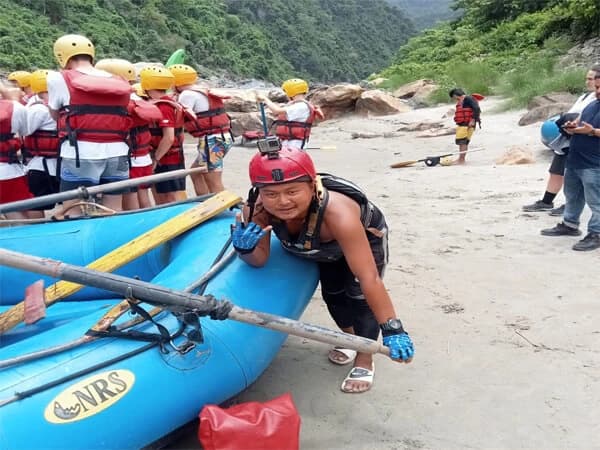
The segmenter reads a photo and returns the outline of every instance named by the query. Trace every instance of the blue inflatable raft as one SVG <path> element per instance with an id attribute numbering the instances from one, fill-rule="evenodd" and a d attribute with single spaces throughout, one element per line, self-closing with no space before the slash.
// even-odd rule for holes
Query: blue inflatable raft
<path id="1" fill-rule="evenodd" d="M 132 449 L 146 446 L 194 419 L 205 404 L 218 404 L 236 395 L 256 380 L 275 357 L 286 336 L 280 333 L 230 320 L 218 321 L 200 318 L 203 342 L 194 342 L 190 337 L 191 325 L 182 330 L 181 322 L 170 312 L 161 312 L 153 319 L 175 337 L 168 344 L 156 345 L 149 341 L 118 337 L 102 337 L 85 344 L 28 362 L 0 369 L 0 449 Z M 129 214 L 0 229 L 0 248 L 47 257 L 78 265 L 85 265 L 148 230 L 195 205 L 188 203 Z M 250 267 L 237 258 L 211 279 L 205 292 L 219 299 L 228 299 L 238 306 L 297 319 L 301 315 L 313 293 L 318 280 L 317 266 L 285 253 L 274 239 L 268 265 L 259 269 Z M 228 239 L 234 213 L 225 212 L 146 254 L 114 272 L 176 289 L 184 289 L 208 270 Z M 123 300 L 114 294 L 93 288 L 86 288 L 71 297 L 48 308 L 44 319 L 32 325 L 20 325 L 0 336 L 0 362 L 74 341 L 81 337 L 113 306 Z M 0 313 L 21 300 L 27 286 L 43 277 L 47 286 L 56 281 L 43 276 L 0 266 Z M 137 332 L 160 334 L 155 324 L 146 321 L 132 328 Z M 127 313 L 115 322 L 115 327 L 133 319 L 134 313 Z"/>

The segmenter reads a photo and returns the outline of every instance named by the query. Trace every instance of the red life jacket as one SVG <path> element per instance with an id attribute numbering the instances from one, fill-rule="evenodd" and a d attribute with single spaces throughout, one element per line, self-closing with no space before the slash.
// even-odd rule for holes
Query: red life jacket
<path id="1" fill-rule="evenodd" d="M 127 108 L 132 120 L 132 127 L 129 132 L 128 142 L 131 157 L 139 157 L 148 155 L 152 148 L 151 144 L 152 140 L 152 136 L 150 132 L 150 124 L 156 122 L 162 118 L 161 110 L 153 103 L 145 100 L 131 99 Z"/>
<path id="2" fill-rule="evenodd" d="M 298 100 L 288 103 L 291 104 L 300 102 L 304 102 L 308 107 L 310 112 L 306 122 L 288 120 L 285 112 L 279 115 L 272 125 L 275 127 L 275 134 L 282 140 L 301 140 L 302 142 L 301 149 L 307 143 L 311 132 L 312 125 L 316 117 L 323 118 L 323 115 L 319 109 L 315 108 L 312 104 L 305 100 Z"/>
<path id="3" fill-rule="evenodd" d="M 183 134 L 184 120 L 184 110 L 183 106 L 176 102 L 167 98 L 161 98 L 152 101 L 155 105 L 162 104 L 170 105 L 174 109 L 175 115 L 175 122 L 174 126 L 175 138 L 168 152 L 158 161 L 163 165 L 172 165 L 184 162 L 183 147 L 184 138 Z M 153 150 L 156 150 L 163 136 L 163 131 L 156 121 L 150 125 L 150 132 L 152 137 L 151 144 Z"/>
<path id="4" fill-rule="evenodd" d="M 49 158 L 57 158 L 59 154 L 60 143 L 57 130 L 43 130 L 39 129 L 30 135 L 23 138 L 23 147 L 22 151 L 25 157 L 29 158 L 33 156 L 41 156 Z M 46 102 L 38 101 L 32 104 L 42 104 L 47 107 Z"/>
<path id="5" fill-rule="evenodd" d="M 9 100 L 0 99 L 0 162 L 5 163 L 18 163 L 19 161 L 17 154 L 21 147 L 21 141 L 12 131 L 12 119 L 14 107 L 13 102 Z"/>
<path id="6" fill-rule="evenodd" d="M 197 88 L 191 88 L 192 91 L 198 92 L 206 96 L 208 100 L 209 106 L 208 111 L 199 112 L 195 112 L 195 117 L 188 115 L 185 119 L 185 130 L 195 137 L 201 137 L 213 134 L 220 134 L 224 136 L 225 133 L 231 133 L 231 120 L 227 113 L 226 113 L 223 100 L 231 97 L 214 94 L 208 90 L 204 90 Z"/>
<path id="7" fill-rule="evenodd" d="M 36 130 L 34 133 L 24 138 L 23 152 L 27 154 L 28 157 L 33 156 L 41 156 L 49 158 L 57 158 L 59 153 L 60 143 L 57 130 Z"/>
<path id="8" fill-rule="evenodd" d="M 473 112 L 472 108 L 468 107 L 467 108 L 463 107 L 463 103 L 462 101 L 458 103 L 457 102 L 454 118 L 455 123 L 458 125 L 467 126 L 473 118 Z M 477 101 L 474 98 L 473 101 Z"/>
<path id="9" fill-rule="evenodd" d="M 127 109 L 130 98 L 131 88 L 127 81 L 118 76 L 104 77 L 90 75 L 74 70 L 64 70 L 62 73 L 70 94 L 70 104 L 62 107 L 59 112 L 58 126 L 59 136 L 62 141 L 68 139 L 70 143 L 76 150 L 76 158 L 79 159 L 77 140 L 100 143 L 107 143 L 126 142 L 127 136 L 131 127 L 131 119 L 128 114 Z"/>

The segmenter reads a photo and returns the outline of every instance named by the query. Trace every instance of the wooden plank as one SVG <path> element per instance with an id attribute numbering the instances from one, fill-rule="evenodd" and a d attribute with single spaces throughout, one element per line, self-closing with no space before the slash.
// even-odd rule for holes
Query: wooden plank
<path id="1" fill-rule="evenodd" d="M 134 239 L 92 262 L 86 267 L 103 272 L 111 272 L 164 243 L 185 232 L 231 207 L 241 202 L 241 198 L 234 194 L 224 190 L 205 201 L 146 232 Z M 66 281 L 60 281 L 48 287 L 45 291 L 46 306 L 50 306 L 60 300 L 82 289 L 83 285 Z M 4 333 L 23 321 L 25 315 L 24 302 L 20 302 L 0 315 L 0 334 Z"/>

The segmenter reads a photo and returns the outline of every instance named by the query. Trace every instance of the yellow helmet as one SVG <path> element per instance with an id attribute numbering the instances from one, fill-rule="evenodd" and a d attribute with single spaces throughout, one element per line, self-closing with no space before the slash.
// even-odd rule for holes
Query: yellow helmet
<path id="1" fill-rule="evenodd" d="M 65 35 L 57 39 L 54 44 L 54 54 L 61 68 L 64 68 L 67 64 L 70 58 L 77 55 L 88 55 L 94 58 L 95 54 L 94 44 L 87 38 L 80 35 L 71 34 L 69 35 Z"/>
<path id="2" fill-rule="evenodd" d="M 30 85 L 30 79 L 31 73 L 26 71 L 15 71 L 11 73 L 10 73 L 7 78 L 9 81 L 13 81 L 17 83 L 17 85 L 21 88 L 29 87 Z"/>
<path id="3" fill-rule="evenodd" d="M 300 94 L 304 94 L 308 93 L 309 87 L 308 89 L 308 84 L 305 80 L 299 79 L 289 79 L 282 84 L 282 88 L 285 93 L 290 98 Z"/>
<path id="4" fill-rule="evenodd" d="M 114 75 L 120 76 L 128 81 L 135 81 L 136 77 L 136 73 L 135 66 L 130 62 L 124 59 L 112 58 L 99 60 L 95 65 L 95 68 L 108 72 Z"/>
<path id="5" fill-rule="evenodd" d="M 141 83 L 136 83 L 132 85 L 133 90 L 137 96 L 141 97 L 142 98 L 146 98 L 148 97 L 146 93 L 142 88 Z"/>
<path id="6" fill-rule="evenodd" d="M 175 78 L 169 69 L 157 66 L 147 66 L 140 73 L 140 78 L 141 86 L 144 91 L 153 90 L 169 90 L 174 84 Z"/>
<path id="7" fill-rule="evenodd" d="M 30 82 L 30 86 L 33 92 L 36 94 L 47 92 L 47 77 L 50 70 L 35 70 L 31 75 Z"/>
<path id="8" fill-rule="evenodd" d="M 169 67 L 170 72 L 174 75 L 175 79 L 174 86 L 182 86 L 195 83 L 198 77 L 198 75 L 195 69 L 188 65 L 182 64 L 177 64 Z"/>

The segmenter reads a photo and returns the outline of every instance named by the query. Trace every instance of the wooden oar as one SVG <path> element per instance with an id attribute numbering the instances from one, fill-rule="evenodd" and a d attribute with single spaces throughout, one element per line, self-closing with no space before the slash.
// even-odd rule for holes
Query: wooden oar
<path id="1" fill-rule="evenodd" d="M 125 188 L 147 184 L 152 184 L 173 179 L 181 178 L 193 173 L 201 172 L 203 168 L 194 168 L 190 169 L 183 169 L 157 174 L 93 186 L 85 188 L 80 186 L 80 188 L 30 199 L 6 203 L 0 205 L 0 214 L 5 213 L 19 211 L 24 211 L 36 207 L 48 205 L 78 198 L 85 200 L 96 194 L 103 193 L 108 193 L 121 190 Z"/>
<path id="2" fill-rule="evenodd" d="M 192 208 L 176 216 L 90 263 L 87 267 L 105 272 L 113 271 L 155 248 L 227 209 L 241 202 L 241 198 L 231 192 L 223 191 Z M 47 307 L 61 299 L 76 292 L 85 286 L 78 284 L 64 281 L 60 281 L 45 289 L 45 303 Z M 23 321 L 25 316 L 24 302 L 20 302 L 0 315 L 0 334 L 9 330 Z"/>
<path id="3" fill-rule="evenodd" d="M 468 153 L 472 153 L 484 150 L 483 148 L 474 149 L 465 151 L 454 152 L 441 155 L 434 156 L 430 156 L 422 159 L 416 160 L 411 160 L 395 163 L 390 166 L 392 168 L 399 168 L 408 167 L 420 162 L 425 162 L 426 166 L 431 167 L 438 165 L 440 162 L 441 158 L 457 155 Z"/>
<path id="4" fill-rule="evenodd" d="M 214 310 L 225 305 L 213 298 L 187 293 L 131 278 L 98 271 L 83 267 L 2 249 L 0 249 L 0 264 L 24 270 L 47 275 L 76 283 L 92 286 L 151 303 L 173 308 L 206 311 Z M 381 353 L 389 356 L 389 349 L 378 342 L 365 338 L 336 331 L 279 316 L 238 307 L 233 305 L 226 318 L 293 335 L 366 353 Z"/>

